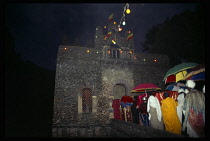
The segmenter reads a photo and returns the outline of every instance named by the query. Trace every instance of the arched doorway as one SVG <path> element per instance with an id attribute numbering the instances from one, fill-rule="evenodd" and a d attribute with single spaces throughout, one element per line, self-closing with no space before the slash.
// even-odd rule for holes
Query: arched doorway
<path id="1" fill-rule="evenodd" d="M 114 99 L 121 99 L 123 95 L 124 97 L 126 94 L 126 89 L 124 84 L 117 84 L 114 86 L 113 93 Z"/>

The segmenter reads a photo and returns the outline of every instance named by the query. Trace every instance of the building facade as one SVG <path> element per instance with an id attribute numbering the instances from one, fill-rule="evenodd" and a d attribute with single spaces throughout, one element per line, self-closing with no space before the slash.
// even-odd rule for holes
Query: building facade
<path id="1" fill-rule="evenodd" d="M 152 83 L 162 87 L 164 87 L 163 78 L 169 67 L 169 63 L 168 56 L 157 54 L 152 54 L 134 53 L 134 38 L 126 40 L 130 33 L 126 32 L 122 36 L 117 29 L 117 25 L 110 23 L 107 27 L 107 32 L 102 31 L 104 27 L 97 26 L 96 30 L 94 42 L 95 43 L 93 48 L 74 46 L 60 45 L 58 49 L 54 98 L 53 121 L 52 137 L 74 137 L 81 136 L 85 137 L 98 136 L 106 136 L 105 132 L 110 129 L 107 126 L 113 117 L 112 100 L 115 99 L 121 99 L 122 96 L 134 96 L 131 92 L 132 89 L 139 84 L 144 83 Z M 106 41 L 104 37 L 111 31 L 112 32 L 111 36 L 107 36 Z M 95 129 L 90 129 L 91 126 Z"/>

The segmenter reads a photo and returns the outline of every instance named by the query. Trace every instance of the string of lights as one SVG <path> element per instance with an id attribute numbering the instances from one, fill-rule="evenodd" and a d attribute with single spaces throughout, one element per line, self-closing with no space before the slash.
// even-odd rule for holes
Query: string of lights
<path id="1" fill-rule="evenodd" d="M 124 6 L 123 13 L 118 26 L 118 31 L 122 31 L 122 28 L 121 28 L 121 23 L 122 25 L 126 25 L 126 22 L 125 22 L 125 16 L 126 14 L 130 14 L 131 11 L 130 11 L 130 9 L 129 9 L 129 4 L 127 2 L 126 5 Z M 116 38 L 117 32 L 115 33 L 114 37 L 115 37 L 115 40 L 112 40 L 112 43 L 116 44 L 116 40 L 118 39 Z M 125 14 L 125 13 L 127 13 Z"/>

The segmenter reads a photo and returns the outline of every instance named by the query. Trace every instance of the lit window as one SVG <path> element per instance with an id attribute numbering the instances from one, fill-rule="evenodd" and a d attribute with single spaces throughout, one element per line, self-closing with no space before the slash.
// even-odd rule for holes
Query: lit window
<path id="1" fill-rule="evenodd" d="M 82 108 L 83 112 L 92 112 L 92 93 L 90 88 L 84 88 L 82 91 Z"/>

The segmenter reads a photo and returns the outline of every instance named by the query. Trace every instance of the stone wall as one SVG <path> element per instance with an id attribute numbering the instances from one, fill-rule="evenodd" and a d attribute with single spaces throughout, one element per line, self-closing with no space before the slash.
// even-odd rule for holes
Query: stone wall
<path id="1" fill-rule="evenodd" d="M 78 138 L 188 138 L 188 137 L 176 134 L 158 129 L 147 127 L 137 124 L 123 121 L 115 119 L 110 119 L 110 124 L 106 125 L 90 126 L 66 126 L 53 128 L 53 137 Z"/>
<path id="2" fill-rule="evenodd" d="M 165 74 L 168 69 L 168 57 L 163 55 L 159 55 L 139 54 L 134 54 L 132 58 L 127 59 L 111 58 L 104 58 L 103 54 L 103 50 L 83 47 L 65 46 L 59 46 L 58 53 L 56 70 L 55 89 L 54 97 L 53 130 L 57 130 L 58 127 L 65 128 L 61 130 L 59 128 L 58 132 L 64 132 L 66 135 L 66 127 L 71 127 L 107 125 L 111 122 L 109 119 L 113 117 L 111 107 L 112 101 L 115 95 L 114 92 L 114 88 L 116 84 L 122 84 L 125 88 L 125 95 L 132 96 L 130 92 L 135 86 L 141 83 L 152 83 L 156 84 L 161 87 L 163 84 L 162 80 Z M 90 88 L 92 92 L 92 97 L 96 100 L 92 103 L 95 103 L 95 107 L 91 113 L 82 113 L 80 109 L 81 107 L 81 102 L 78 100 L 81 99 L 82 91 L 85 88 Z"/>
<path id="3" fill-rule="evenodd" d="M 144 126 L 137 124 L 123 121 L 115 119 L 111 119 L 110 125 L 111 129 L 110 136 L 114 138 L 185 138 L 185 136 L 180 135 L 158 129 L 153 128 Z"/>

